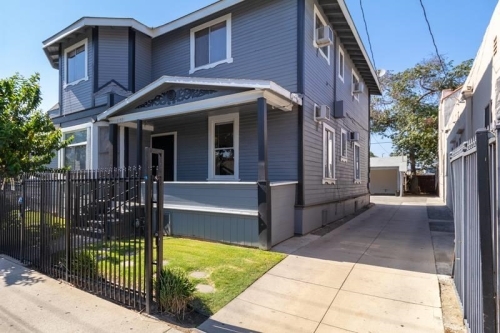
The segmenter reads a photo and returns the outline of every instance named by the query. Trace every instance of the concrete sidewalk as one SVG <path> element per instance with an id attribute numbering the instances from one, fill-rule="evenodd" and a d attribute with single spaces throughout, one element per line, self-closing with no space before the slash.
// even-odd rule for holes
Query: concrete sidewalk
<path id="1" fill-rule="evenodd" d="M 8 257 L 0 255 L 0 333 L 35 332 L 59 333 L 68 332 L 178 332 L 164 322 L 147 317 L 87 293 L 28 269 Z"/>
<path id="2" fill-rule="evenodd" d="M 200 330 L 207 332 L 438 332 L 444 332 L 443 327 L 440 294 L 425 198 L 374 197 L 375 207 L 360 215 L 339 228 L 299 249 L 271 270 L 239 296 L 200 326 Z"/>

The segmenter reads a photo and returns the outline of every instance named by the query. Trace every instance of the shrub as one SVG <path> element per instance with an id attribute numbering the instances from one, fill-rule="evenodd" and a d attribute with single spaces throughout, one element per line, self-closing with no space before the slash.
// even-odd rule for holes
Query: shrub
<path id="1" fill-rule="evenodd" d="M 195 287 L 191 281 L 189 280 L 185 271 L 179 268 L 165 268 L 161 271 L 159 279 L 155 281 L 155 287 L 158 293 L 157 298 L 160 306 L 160 310 L 169 312 L 175 315 L 179 318 L 180 317 L 184 318 L 185 311 L 189 302 L 193 299 L 194 295 Z"/>
<path id="2" fill-rule="evenodd" d="M 85 277 L 89 276 L 92 277 L 97 276 L 98 270 L 97 260 L 92 253 L 83 251 L 76 251 L 72 253 L 71 266 L 71 270 L 72 274 L 78 275 L 81 277 Z"/>

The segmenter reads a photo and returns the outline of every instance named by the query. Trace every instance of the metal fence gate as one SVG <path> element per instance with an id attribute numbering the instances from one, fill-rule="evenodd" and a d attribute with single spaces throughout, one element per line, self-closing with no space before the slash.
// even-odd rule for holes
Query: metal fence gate
<path id="1" fill-rule="evenodd" d="M 499 267 L 498 250 L 498 192 L 500 188 L 498 182 L 499 167 L 496 140 L 497 134 L 485 130 L 477 132 L 476 138 L 464 143 L 458 148 L 452 152 L 450 157 L 451 167 L 453 207 L 455 226 L 455 255 L 454 280 L 463 308 L 466 323 L 471 332 L 498 332 L 498 303 L 496 296 L 499 289 L 499 281 L 496 272 Z"/>
<path id="2" fill-rule="evenodd" d="M 0 252 L 19 260 L 30 267 L 52 277 L 65 280 L 77 287 L 140 311 L 151 312 L 155 293 L 153 289 L 153 274 L 161 270 L 163 234 L 162 230 L 163 202 L 162 163 L 154 172 L 150 162 L 152 154 L 162 154 L 161 151 L 146 150 L 147 167 L 144 176 L 140 168 L 59 172 L 44 172 L 25 174 L 17 179 L 0 180 Z"/>

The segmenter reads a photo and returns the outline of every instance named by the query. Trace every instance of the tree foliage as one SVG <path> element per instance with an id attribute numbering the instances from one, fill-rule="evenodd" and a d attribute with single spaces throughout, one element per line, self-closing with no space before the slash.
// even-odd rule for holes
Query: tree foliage
<path id="1" fill-rule="evenodd" d="M 17 74 L 5 79 L 0 79 L 0 177 L 13 177 L 22 172 L 37 171 L 45 168 L 50 162 L 58 150 L 67 146 L 71 140 L 62 141 L 62 132 L 55 128 L 47 114 L 38 109 L 42 100 L 39 82 L 39 73 L 27 78 Z"/>
<path id="2" fill-rule="evenodd" d="M 382 96 L 375 96 L 372 100 L 371 115 L 372 131 L 392 139 L 394 152 L 398 155 L 409 156 L 412 173 L 415 174 L 417 164 L 423 166 L 430 166 L 434 164 L 437 158 L 438 142 L 438 111 L 441 91 L 445 89 L 455 89 L 461 86 L 465 80 L 471 68 L 472 60 L 465 61 L 455 67 L 452 61 L 446 61 L 444 70 L 437 56 L 422 61 L 413 67 L 398 73 L 388 71 L 380 80 L 382 87 Z"/>

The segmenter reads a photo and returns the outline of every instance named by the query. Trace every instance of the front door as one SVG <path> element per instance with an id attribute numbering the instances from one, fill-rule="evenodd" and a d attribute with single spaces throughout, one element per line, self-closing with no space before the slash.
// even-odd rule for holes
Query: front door
<path id="1" fill-rule="evenodd" d="M 164 135 L 152 136 L 152 148 L 164 150 L 164 159 L 163 168 L 164 170 L 163 181 L 175 181 L 175 146 L 176 142 L 174 134 L 168 134 Z M 154 154 L 152 162 L 153 166 L 158 166 L 158 156 Z"/>

